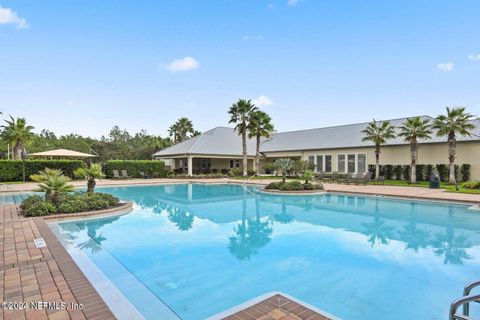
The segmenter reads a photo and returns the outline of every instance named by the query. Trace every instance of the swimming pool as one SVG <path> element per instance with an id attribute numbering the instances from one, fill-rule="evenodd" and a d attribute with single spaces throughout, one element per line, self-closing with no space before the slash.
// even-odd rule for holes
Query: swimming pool
<path id="1" fill-rule="evenodd" d="M 134 211 L 125 215 L 100 219 L 59 223 L 58 228 L 69 239 L 70 247 L 82 252 L 104 273 L 146 318 L 155 319 L 155 311 L 147 309 L 141 292 L 146 292 L 165 303 L 182 319 L 199 319 L 207 317 L 271 291 L 281 291 L 344 319 L 447 319 L 449 304 L 461 294 L 464 284 L 480 277 L 480 213 L 460 205 L 335 194 L 300 196 L 269 195 L 260 193 L 254 188 L 235 185 L 176 184 L 172 185 L 97 188 L 134 202 Z M 124 268 L 128 274 L 116 271 L 118 266 Z"/>

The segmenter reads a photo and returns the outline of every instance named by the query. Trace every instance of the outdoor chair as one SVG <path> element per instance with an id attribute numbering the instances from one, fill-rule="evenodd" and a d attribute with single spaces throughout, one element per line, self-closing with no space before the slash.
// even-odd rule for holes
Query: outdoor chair
<path id="1" fill-rule="evenodd" d="M 334 182 L 338 181 L 339 177 L 338 176 L 338 172 L 334 171 L 334 173 L 333 171 L 330 177 L 325 177 L 324 180 L 326 182 L 330 182 L 334 183 Z"/>
<path id="2" fill-rule="evenodd" d="M 127 179 L 132 179 L 132 177 L 128 175 L 127 171 L 125 170 L 121 170 L 122 176 L 122 178 Z"/>
<path id="3" fill-rule="evenodd" d="M 321 182 L 323 182 L 325 179 L 325 172 L 321 171 L 315 174 L 315 179 Z"/>
<path id="4" fill-rule="evenodd" d="M 366 172 L 362 174 L 362 175 L 357 181 L 358 185 L 359 183 L 363 183 L 365 186 L 368 182 L 372 181 L 372 173 L 370 172 Z"/>
<path id="5" fill-rule="evenodd" d="M 352 173 L 347 173 L 344 178 L 340 179 L 338 179 L 339 183 L 351 184 L 349 183 L 354 182 L 354 178 Z"/>
<path id="6" fill-rule="evenodd" d="M 140 176 L 140 178 L 146 179 L 151 178 L 153 177 L 147 173 L 146 173 L 142 171 L 143 172 L 139 172 Z"/>
<path id="7" fill-rule="evenodd" d="M 122 178 L 119 174 L 118 170 L 112 170 L 114 180 L 115 179 L 122 179 Z"/>

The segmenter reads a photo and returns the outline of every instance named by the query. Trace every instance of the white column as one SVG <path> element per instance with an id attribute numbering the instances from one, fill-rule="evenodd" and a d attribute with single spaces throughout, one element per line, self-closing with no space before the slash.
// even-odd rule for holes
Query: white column
<path id="1" fill-rule="evenodd" d="M 191 176 L 193 175 L 193 158 L 192 156 L 188 156 L 188 161 L 187 165 L 188 171 L 188 175 Z"/>

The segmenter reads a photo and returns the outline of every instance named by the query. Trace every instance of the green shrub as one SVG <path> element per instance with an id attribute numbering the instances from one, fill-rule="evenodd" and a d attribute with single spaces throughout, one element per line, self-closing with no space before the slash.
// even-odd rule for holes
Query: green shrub
<path id="1" fill-rule="evenodd" d="M 426 165 L 425 168 L 425 180 L 428 181 L 429 181 L 430 177 L 432 173 L 433 169 L 434 166 L 432 165 Z"/>
<path id="2" fill-rule="evenodd" d="M 40 171 L 46 168 L 55 169 L 60 169 L 67 177 L 74 178 L 74 171 L 82 165 L 83 161 L 79 160 L 25 160 L 25 167 L 26 179 L 30 181 L 30 175 L 36 174 Z M 23 169 L 21 160 L 0 160 L 0 181 L 22 181 L 23 177 Z"/>
<path id="3" fill-rule="evenodd" d="M 418 165 L 416 165 L 416 180 L 419 181 L 424 181 L 425 179 L 425 166 L 420 164 Z"/>
<path id="4" fill-rule="evenodd" d="M 26 203 L 22 201 L 22 210 L 25 216 L 30 217 L 38 216 L 42 216 L 54 213 L 57 211 L 56 207 L 50 202 L 38 197 L 42 200 L 38 201 L 36 199 Z"/>
<path id="5" fill-rule="evenodd" d="M 402 166 L 400 165 L 395 165 L 393 170 L 395 177 L 396 180 L 402 180 Z"/>
<path id="6" fill-rule="evenodd" d="M 383 166 L 384 168 L 384 175 L 385 179 L 390 180 L 393 178 L 393 166 L 391 165 L 387 165 Z"/>
<path id="7" fill-rule="evenodd" d="M 476 180 L 478 181 L 469 181 L 462 184 L 462 187 L 468 189 L 480 189 L 480 181 Z"/>
<path id="8" fill-rule="evenodd" d="M 228 175 L 228 176 L 232 177 L 239 176 L 243 176 L 243 168 L 233 168 L 229 170 Z M 250 176 L 255 175 L 255 171 L 250 169 L 247 170 L 247 175 Z"/>
<path id="9" fill-rule="evenodd" d="M 461 177 L 461 181 L 464 182 L 469 181 L 470 179 L 470 175 L 471 175 L 470 171 L 471 169 L 471 165 L 469 164 L 462 164 L 460 168 Z"/>
<path id="10" fill-rule="evenodd" d="M 264 189 L 271 190 L 293 191 L 312 190 L 323 190 L 323 185 L 321 184 L 313 184 L 311 183 L 305 184 L 300 181 L 296 180 L 293 181 L 285 182 L 286 183 L 280 182 L 273 182 L 264 187 L 266 188 Z"/>
<path id="11" fill-rule="evenodd" d="M 87 211 L 89 208 L 89 203 L 83 199 L 77 198 L 67 198 L 69 199 L 65 200 L 59 204 L 58 208 L 58 212 L 61 213 L 73 213 Z"/>
<path id="12" fill-rule="evenodd" d="M 40 216 L 55 213 L 73 213 L 91 210 L 97 210 L 104 209 L 115 206 L 119 203 L 119 199 L 109 194 L 103 193 L 95 193 L 91 194 L 83 192 L 78 192 L 70 194 L 65 194 L 61 199 L 57 207 L 52 203 L 39 196 L 35 195 L 29 197 L 22 202 L 21 207 L 22 211 L 25 216 Z"/>
<path id="13" fill-rule="evenodd" d="M 158 175 L 158 177 L 165 177 L 166 173 L 164 169 L 164 162 L 157 160 L 110 160 L 105 163 L 104 167 L 104 171 L 109 179 L 113 177 L 113 170 L 118 170 L 119 172 L 122 170 L 126 170 L 129 176 L 135 177 L 137 178 L 141 177 L 139 172 L 143 172 L 148 175 Z"/>
<path id="14" fill-rule="evenodd" d="M 447 182 L 449 178 L 449 169 L 447 165 L 443 164 L 439 164 L 438 163 L 437 168 L 440 178 L 440 180 L 444 182 Z"/>
<path id="15" fill-rule="evenodd" d="M 404 180 L 409 181 L 410 179 L 411 174 L 410 165 L 402 165 L 402 175 Z"/>

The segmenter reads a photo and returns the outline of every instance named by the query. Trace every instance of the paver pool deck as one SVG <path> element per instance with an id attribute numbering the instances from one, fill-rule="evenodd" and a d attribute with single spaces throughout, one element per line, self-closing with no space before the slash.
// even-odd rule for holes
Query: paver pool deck
<path id="1" fill-rule="evenodd" d="M 42 301 L 59 303 L 64 302 L 68 305 L 64 311 L 61 307 L 50 309 L 34 310 L 28 309 L 24 310 L 4 308 L 0 308 L 0 320 L 15 319 L 115 319 L 113 314 L 50 230 L 42 218 L 25 218 L 19 215 L 19 208 L 15 205 L 0 205 L 0 302 L 37 302 Z M 480 203 L 480 195 L 453 193 L 440 189 L 432 189 L 413 187 L 376 186 L 325 184 L 325 190 L 333 192 L 393 196 L 434 200 Z M 244 319 L 281 320 L 296 319 L 324 320 L 328 318 L 302 306 L 298 307 L 293 303 L 276 298 L 277 306 L 272 297 L 231 315 L 228 319 Z M 122 185 L 196 182 L 203 183 L 245 183 L 245 180 L 223 179 L 174 179 L 153 179 L 149 180 L 133 179 L 128 181 L 120 180 L 101 180 L 97 185 Z M 32 191 L 37 186 L 33 183 L 14 185 L 14 187 L 23 191 Z M 34 239 L 43 237 L 48 246 L 38 249 L 34 243 Z M 70 308 L 72 304 L 83 304 L 84 310 Z M 254 184 L 268 184 L 270 180 L 255 180 Z M 84 186 L 85 182 L 73 182 L 77 186 Z M 294 304 L 296 308 L 287 309 Z"/>

